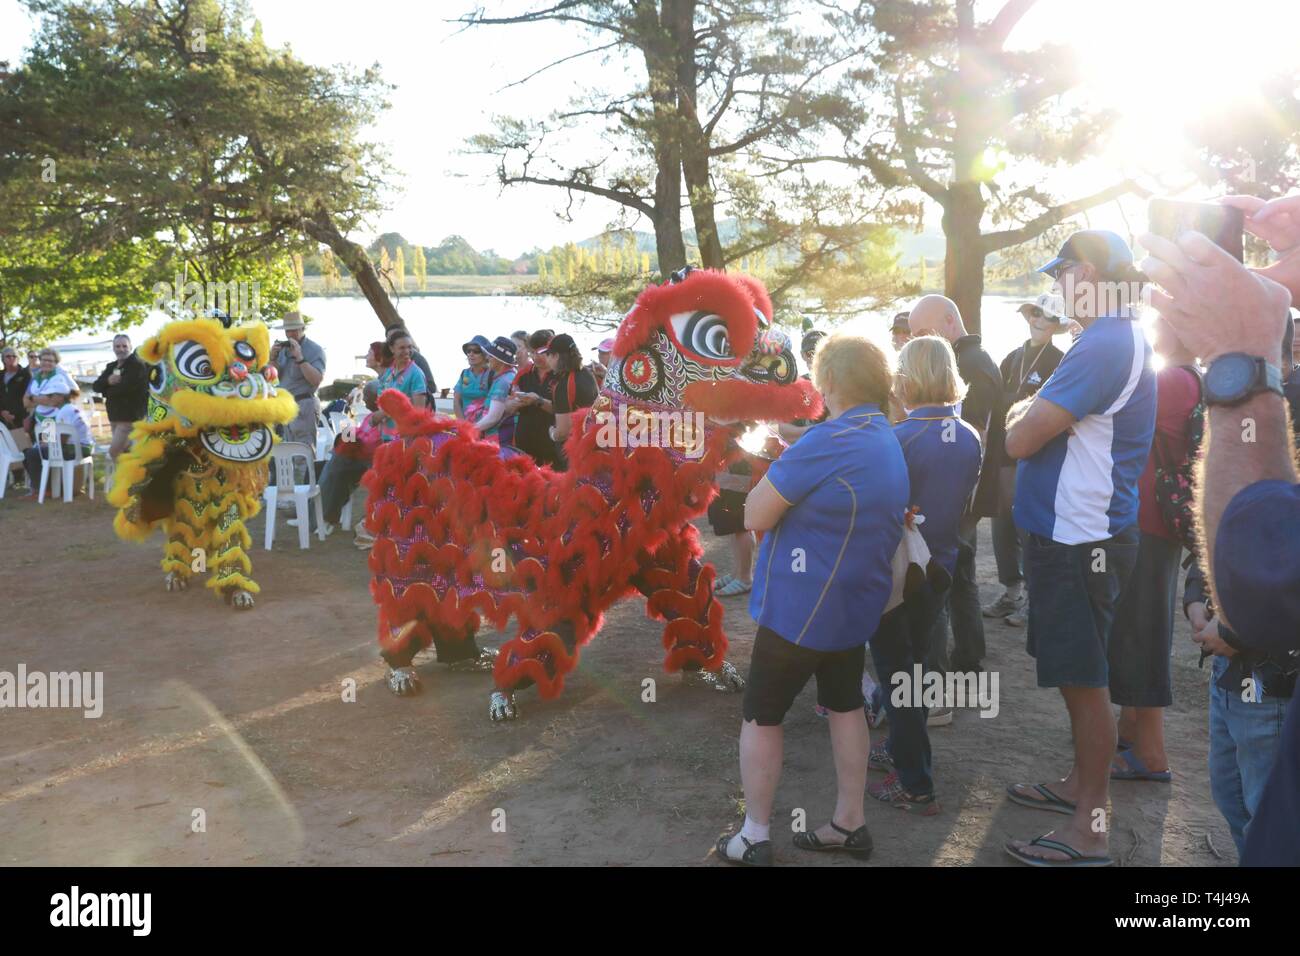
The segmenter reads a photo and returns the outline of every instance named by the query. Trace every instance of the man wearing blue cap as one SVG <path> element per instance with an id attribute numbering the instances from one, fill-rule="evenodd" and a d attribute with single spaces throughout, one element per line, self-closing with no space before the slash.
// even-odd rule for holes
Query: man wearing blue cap
<path id="1" fill-rule="evenodd" d="M 1017 525 L 1026 531 L 1025 570 L 1029 590 L 1028 651 L 1035 657 L 1039 687 L 1059 687 L 1070 715 L 1075 760 L 1067 778 L 1048 784 L 1016 784 L 1007 788 L 1010 800 L 1022 805 L 1069 815 L 1066 825 L 1031 841 L 1013 841 L 1005 847 L 1014 858 L 1033 866 L 1060 867 L 1109 865 L 1106 812 L 1111 765 L 1118 735 L 1110 700 L 1107 646 L 1120 594 L 1135 564 L 1138 547 L 1138 482 L 1149 455 L 1155 425 L 1156 385 L 1149 346 L 1134 313 L 1145 277 L 1134 267 L 1131 250 L 1119 236 L 1105 231 L 1075 232 L 1041 271 L 1052 277 L 1068 314 L 1084 331 L 1036 395 L 1011 409 L 1006 437 L 1006 454 L 1019 461 L 1013 514 Z"/>

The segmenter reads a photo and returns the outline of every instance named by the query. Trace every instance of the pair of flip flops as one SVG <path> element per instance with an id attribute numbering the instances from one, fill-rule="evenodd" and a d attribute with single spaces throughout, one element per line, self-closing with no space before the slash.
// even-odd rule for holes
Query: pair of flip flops
<path id="1" fill-rule="evenodd" d="M 1109 779 L 1116 780 L 1143 781 L 1169 783 L 1172 779 L 1171 771 L 1152 771 L 1132 749 L 1125 749 L 1121 746 L 1116 755 L 1128 766 L 1117 769 L 1112 767 Z"/>
<path id="2" fill-rule="evenodd" d="M 751 585 L 730 574 L 726 574 L 714 583 L 714 593 L 719 596 L 736 596 L 751 591 Z"/>

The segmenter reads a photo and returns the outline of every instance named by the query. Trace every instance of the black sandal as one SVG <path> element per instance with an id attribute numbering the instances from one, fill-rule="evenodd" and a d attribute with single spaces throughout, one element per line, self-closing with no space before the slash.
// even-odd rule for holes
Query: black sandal
<path id="1" fill-rule="evenodd" d="M 742 835 L 740 837 L 746 849 L 740 858 L 729 857 L 728 849 L 730 842 L 737 833 L 727 833 L 720 837 L 715 846 L 716 855 L 724 861 L 734 865 L 765 867 L 773 866 L 773 853 L 771 841 L 767 840 L 752 843 Z"/>
<path id="2" fill-rule="evenodd" d="M 793 839 L 794 845 L 799 849 L 817 852 L 843 851 L 861 860 L 868 860 L 874 848 L 873 841 L 865 824 L 853 831 L 840 827 L 832 820 L 829 826 L 846 837 L 844 844 L 824 844 L 813 831 L 796 834 Z"/>

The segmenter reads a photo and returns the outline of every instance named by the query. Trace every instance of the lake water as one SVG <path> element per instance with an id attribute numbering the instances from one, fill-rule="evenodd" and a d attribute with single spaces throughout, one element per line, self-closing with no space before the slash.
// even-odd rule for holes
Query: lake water
<path id="1" fill-rule="evenodd" d="M 608 329 L 588 329 L 564 320 L 564 308 L 554 299 L 539 297 L 500 296 L 426 297 L 403 299 L 398 309 L 431 367 L 439 387 L 451 387 L 465 364 L 460 345 L 478 333 L 491 338 L 521 330 L 547 328 L 572 334 L 587 355 L 594 358 L 593 346 L 610 335 L 618 319 L 612 316 Z M 363 358 L 369 342 L 382 338 L 382 328 L 365 299 L 348 297 L 304 297 L 300 309 L 312 320 L 306 334 L 325 349 L 327 357 L 327 381 L 365 371 Z M 1026 339 L 1026 325 L 1015 310 L 1023 299 L 986 295 L 982 308 L 984 346 L 997 362 Z M 64 367 L 77 374 L 91 374 L 112 359 L 111 337 L 104 333 L 69 339 L 54 346 L 61 352 Z M 128 332 L 137 346 L 156 331 L 167 319 L 159 312 Z M 884 330 L 895 308 L 882 313 L 865 313 L 855 321 Z M 1068 340 L 1061 336 L 1056 343 L 1062 348 Z"/>

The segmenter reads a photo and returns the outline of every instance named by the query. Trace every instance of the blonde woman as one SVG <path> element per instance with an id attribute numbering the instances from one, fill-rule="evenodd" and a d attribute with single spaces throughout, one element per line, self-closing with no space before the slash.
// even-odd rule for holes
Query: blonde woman
<path id="1" fill-rule="evenodd" d="M 959 522 L 980 475 L 981 445 L 978 433 L 960 418 L 956 406 L 966 392 L 949 342 L 937 336 L 927 335 L 911 339 L 900 350 L 894 384 L 895 397 L 906 415 L 893 429 L 905 458 L 910 490 L 909 502 L 925 519 L 918 527 L 930 550 L 932 563 L 924 586 L 883 618 L 869 645 L 883 693 L 891 735 L 871 751 L 870 765 L 879 769 L 894 768 L 884 780 L 867 788 L 870 795 L 895 807 L 929 816 L 937 813 L 927 727 L 928 711 L 923 707 L 895 707 L 891 701 L 895 675 L 902 674 L 911 682 L 916 664 L 925 664 L 937 618 L 957 563 Z"/>
<path id="2" fill-rule="evenodd" d="M 749 609 L 758 624 L 743 707 L 739 755 L 747 816 L 741 831 L 719 838 L 714 851 L 726 862 L 755 866 L 771 865 L 770 816 L 783 761 L 782 718 L 812 676 L 817 676 L 818 703 L 828 711 L 838 795 L 832 819 L 815 831 L 795 835 L 795 847 L 810 851 L 841 851 L 863 860 L 873 851 L 863 807 L 870 740 L 861 688 L 866 638 L 875 630 L 892 590 L 892 558 L 899 543 L 908 495 L 906 466 L 886 414 L 892 375 L 891 358 L 869 338 L 840 332 L 822 341 L 815 355 L 812 377 L 825 402 L 830 418 L 809 428 L 771 467 L 745 500 L 745 527 L 765 533 L 757 561 Z"/>

